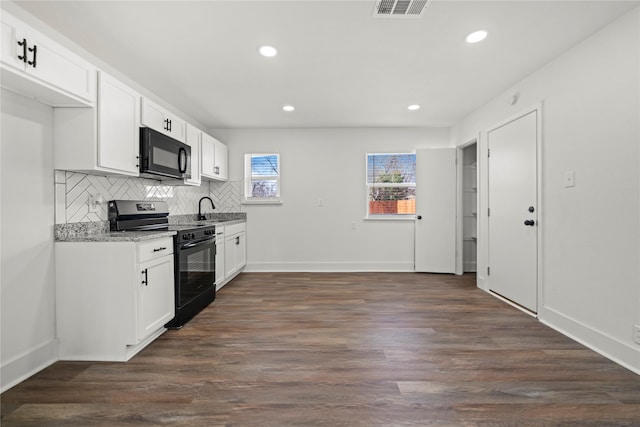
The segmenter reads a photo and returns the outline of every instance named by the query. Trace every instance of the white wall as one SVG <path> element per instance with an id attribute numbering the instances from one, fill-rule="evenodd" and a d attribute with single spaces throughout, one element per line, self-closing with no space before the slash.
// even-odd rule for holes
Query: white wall
<path id="1" fill-rule="evenodd" d="M 542 133 L 542 203 L 541 217 L 543 260 L 542 295 L 539 317 L 543 321 L 640 373 L 640 345 L 632 343 L 633 324 L 640 324 L 640 274 L 638 267 L 640 252 L 639 202 L 640 186 L 640 12 L 635 9 L 508 90 L 463 120 L 452 131 L 458 145 L 465 143 L 490 127 L 536 103 L 543 101 Z M 480 247 L 479 268 L 481 285 L 486 267 L 487 242 L 485 237 Z M 481 215 L 486 211 L 486 168 L 481 173 Z M 575 171 L 576 187 L 565 189 L 563 182 L 564 171 Z M 486 160 L 486 138 L 482 133 L 480 143 L 481 157 Z M 519 93 L 520 99 L 515 106 L 509 106 L 508 99 L 512 93 Z M 487 236 L 487 219 L 482 215 L 480 237 Z"/>
<path id="2" fill-rule="evenodd" d="M 247 228 L 248 259 L 246 271 L 357 271 L 362 270 L 413 271 L 414 221 L 365 221 L 366 210 L 365 159 L 367 152 L 411 152 L 418 148 L 438 148 L 450 146 L 449 129 L 400 129 L 376 128 L 372 129 L 281 129 L 211 130 L 212 134 L 229 145 L 230 180 L 241 180 L 244 172 L 243 154 L 254 152 L 278 152 L 281 156 L 281 191 L 283 204 L 275 206 L 244 205 L 248 219 Z M 324 206 L 318 207 L 318 199 L 322 199 Z"/>
<path id="3" fill-rule="evenodd" d="M 1 299 L 1 347 L 0 354 L 2 391 L 55 361 L 57 357 L 57 345 L 55 339 L 54 243 L 53 238 L 54 211 L 53 136 L 52 130 L 53 112 L 51 108 L 2 89 L 1 112 L 1 151 L 0 190 L 1 208 L 0 222 L 1 236 L 1 277 L 0 281 Z"/>

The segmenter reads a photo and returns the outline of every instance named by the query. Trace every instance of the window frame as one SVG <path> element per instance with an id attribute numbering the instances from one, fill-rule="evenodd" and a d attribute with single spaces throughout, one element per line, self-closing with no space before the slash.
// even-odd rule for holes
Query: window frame
<path id="1" fill-rule="evenodd" d="M 281 159 L 280 153 L 276 152 L 252 152 L 244 154 L 244 172 L 243 195 L 243 199 L 242 204 L 282 204 L 281 193 L 282 172 Z M 252 164 L 252 158 L 257 156 L 276 156 L 277 161 L 278 175 L 253 175 Z M 258 178 L 266 180 L 275 180 L 277 184 L 277 195 L 273 197 L 255 197 L 251 196 L 252 191 L 251 186 L 253 179 Z"/>
<path id="2" fill-rule="evenodd" d="M 413 182 L 401 183 L 369 183 L 369 156 L 389 156 L 396 155 L 400 156 L 413 155 L 414 157 L 417 170 L 417 159 L 415 151 L 408 151 L 404 152 L 367 152 L 365 155 L 365 211 L 366 213 L 364 219 L 367 220 L 387 220 L 398 221 L 415 220 L 416 216 L 415 212 L 412 214 L 374 214 L 370 213 L 370 208 L 369 204 L 370 200 L 370 190 L 372 187 L 385 188 L 401 187 L 408 188 L 417 188 L 417 176 Z"/>

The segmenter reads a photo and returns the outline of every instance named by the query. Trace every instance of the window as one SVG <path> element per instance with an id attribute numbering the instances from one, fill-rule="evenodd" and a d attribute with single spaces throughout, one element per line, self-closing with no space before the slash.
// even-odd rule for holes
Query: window
<path id="1" fill-rule="evenodd" d="M 367 154 L 367 174 L 366 178 L 368 195 L 368 208 L 367 213 L 369 218 L 379 218 L 390 217 L 397 218 L 415 215 L 416 166 L 416 155 L 412 153 L 401 153 L 379 154 Z"/>
<path id="2" fill-rule="evenodd" d="M 264 153 L 260 154 L 245 154 L 245 202 L 254 202 L 271 203 L 280 201 L 280 159 L 279 154 L 273 153 Z"/>

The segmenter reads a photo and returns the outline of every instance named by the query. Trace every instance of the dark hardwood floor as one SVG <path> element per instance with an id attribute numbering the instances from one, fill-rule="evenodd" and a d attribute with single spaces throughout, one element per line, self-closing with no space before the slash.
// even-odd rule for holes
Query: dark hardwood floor
<path id="1" fill-rule="evenodd" d="M 404 273 L 305 274 L 301 273 L 242 274 L 218 293 L 217 300 L 181 330 L 169 331 L 127 363 L 58 362 L 1 395 L 2 426 L 128 426 L 151 425 L 233 426 L 640 426 L 640 377 L 539 323 L 534 319 L 477 289 L 474 275 L 457 276 Z"/>

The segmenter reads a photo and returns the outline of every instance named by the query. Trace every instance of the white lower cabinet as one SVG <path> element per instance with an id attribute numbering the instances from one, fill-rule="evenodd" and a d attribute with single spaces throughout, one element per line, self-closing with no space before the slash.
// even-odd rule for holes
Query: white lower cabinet
<path id="1" fill-rule="evenodd" d="M 60 360 L 115 361 L 127 361 L 166 330 L 163 326 L 175 316 L 173 238 L 167 237 L 140 242 L 57 242 L 55 247 L 56 277 L 57 330 Z"/>
<path id="2" fill-rule="evenodd" d="M 241 272 L 246 263 L 246 223 L 239 223 L 225 226 L 216 226 L 216 289 L 219 290 L 232 280 L 236 276 Z"/>
<path id="3" fill-rule="evenodd" d="M 225 227 L 225 277 L 230 278 L 238 274 L 242 268 L 246 265 L 246 223 L 241 223 L 239 224 L 230 225 Z"/>
<path id="4" fill-rule="evenodd" d="M 225 273 L 225 227 L 216 226 L 216 254 L 215 261 L 216 269 L 215 278 L 216 290 L 220 289 L 226 284 L 225 279 L 226 278 Z"/>

